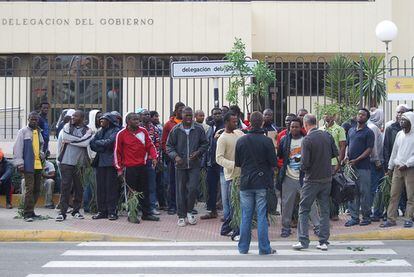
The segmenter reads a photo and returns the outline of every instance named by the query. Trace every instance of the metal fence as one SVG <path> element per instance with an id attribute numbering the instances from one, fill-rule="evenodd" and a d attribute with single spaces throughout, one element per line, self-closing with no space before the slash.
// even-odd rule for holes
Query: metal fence
<path id="1" fill-rule="evenodd" d="M 87 112 L 93 109 L 108 111 L 117 110 L 124 114 L 139 107 L 159 111 L 162 121 L 168 121 L 174 102 L 181 101 L 197 110 L 201 109 L 208 113 L 214 106 L 213 79 L 170 79 L 170 62 L 178 60 L 213 60 L 222 59 L 223 55 L 198 56 L 194 55 L 182 56 L 110 55 L 46 55 L 42 56 L 22 55 L 20 56 L 0 56 L 0 140 L 13 139 L 19 129 L 26 124 L 26 116 L 42 102 L 47 101 L 52 105 L 49 120 L 53 134 L 57 120 L 64 109 L 71 108 L 82 109 Z M 354 77 L 350 82 L 341 82 L 336 89 L 339 92 L 335 100 L 326 93 L 334 89 L 327 82 L 327 75 L 330 71 L 328 62 L 325 58 L 307 59 L 303 57 L 288 60 L 277 57 L 265 59 L 269 67 L 275 71 L 277 80 L 269 87 L 269 96 L 260 100 L 261 106 L 255 101 L 253 107 L 271 107 L 275 112 L 275 121 L 279 126 L 283 126 L 285 114 L 295 112 L 301 107 L 315 113 L 315 103 L 325 104 L 335 101 L 345 105 L 349 103 L 347 94 L 350 87 L 354 87 L 364 76 L 361 68 L 353 68 L 351 73 Z M 391 76 L 413 76 L 414 66 L 414 58 L 409 61 L 401 61 L 396 57 L 392 57 L 387 70 Z M 230 78 L 221 78 L 219 82 L 219 105 L 228 105 L 225 95 L 230 83 Z M 400 102 L 390 102 L 381 103 L 388 121 L 393 115 L 393 108 Z M 247 108 L 242 104 L 242 111 Z"/>

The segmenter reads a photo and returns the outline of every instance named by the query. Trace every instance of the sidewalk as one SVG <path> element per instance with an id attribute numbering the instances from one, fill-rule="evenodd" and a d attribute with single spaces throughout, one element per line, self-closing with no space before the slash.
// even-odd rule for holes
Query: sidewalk
<path id="1" fill-rule="evenodd" d="M 0 207 L 0 241 L 21 240 L 37 240 L 41 241 L 58 240 L 69 241 L 92 240 L 157 240 L 180 241 L 227 241 L 231 238 L 220 236 L 221 219 L 200 220 L 195 226 L 177 227 L 177 215 L 169 215 L 163 211 L 159 222 L 153 222 L 143 221 L 139 224 L 132 224 L 127 221 L 126 216 L 120 216 L 118 221 L 100 220 L 91 220 L 91 214 L 85 214 L 85 220 L 76 220 L 69 215 L 67 220 L 60 223 L 54 221 L 57 211 L 43 208 L 37 208 L 36 213 L 44 216 L 48 215 L 54 219 L 38 220 L 28 224 L 21 219 L 13 219 L 17 214 L 17 208 L 9 210 Z M 414 229 L 404 229 L 400 220 L 398 226 L 386 229 L 379 228 L 380 223 L 374 222 L 368 226 L 356 226 L 349 228 L 343 226 L 348 217 L 345 215 L 341 215 L 339 221 L 331 223 L 331 240 L 352 240 L 365 239 L 369 240 L 378 239 L 384 240 L 389 239 L 414 239 Z M 295 240 L 296 236 L 296 229 L 292 229 L 293 233 L 288 239 L 280 238 L 280 216 L 276 216 L 276 222 L 272 223 L 269 229 L 270 240 Z M 200 217 L 205 211 L 202 203 L 196 207 Z M 254 230 L 252 239 L 256 239 L 256 231 Z M 310 230 L 313 240 L 317 239 Z"/>

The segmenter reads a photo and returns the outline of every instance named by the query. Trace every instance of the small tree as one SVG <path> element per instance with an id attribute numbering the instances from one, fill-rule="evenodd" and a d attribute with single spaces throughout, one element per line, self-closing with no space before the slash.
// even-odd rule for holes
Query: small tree
<path id="1" fill-rule="evenodd" d="M 251 70 L 255 78 L 255 82 L 250 85 L 247 90 L 249 95 L 256 96 L 256 100 L 258 105 L 259 110 L 261 111 L 263 110 L 261 104 L 260 97 L 267 97 L 268 93 L 269 85 L 276 80 L 275 73 L 267 67 L 266 63 L 260 60 L 257 65 Z"/>

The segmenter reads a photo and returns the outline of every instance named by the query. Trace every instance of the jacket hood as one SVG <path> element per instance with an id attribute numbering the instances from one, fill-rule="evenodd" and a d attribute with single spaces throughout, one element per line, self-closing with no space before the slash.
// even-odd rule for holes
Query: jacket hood
<path id="1" fill-rule="evenodd" d="M 376 109 L 375 111 L 371 113 L 371 116 L 369 120 L 379 128 L 381 129 L 384 124 L 384 113 L 382 109 Z"/>
<path id="2" fill-rule="evenodd" d="M 89 119 L 88 124 L 87 126 L 94 132 L 96 132 L 98 129 L 95 124 L 96 120 L 96 115 L 101 111 L 99 110 L 91 110 L 89 113 Z"/>
<path id="3" fill-rule="evenodd" d="M 116 115 L 115 115 L 111 113 L 104 113 L 102 117 L 100 118 L 105 119 L 106 119 L 112 124 L 110 125 L 117 126 L 118 126 L 118 121 Z"/>
<path id="4" fill-rule="evenodd" d="M 404 118 L 410 121 L 411 125 L 411 129 L 409 133 L 411 134 L 414 133 L 414 112 L 407 112 L 402 115 L 402 118 Z"/>

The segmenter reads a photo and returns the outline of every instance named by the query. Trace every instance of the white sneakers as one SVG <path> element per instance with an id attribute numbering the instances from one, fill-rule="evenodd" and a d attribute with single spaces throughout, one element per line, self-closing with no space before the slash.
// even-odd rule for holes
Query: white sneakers
<path id="1" fill-rule="evenodd" d="M 191 213 L 187 213 L 187 219 L 189 224 L 191 225 L 195 225 L 197 222 L 197 218 Z"/>
<path id="2" fill-rule="evenodd" d="M 179 218 L 177 225 L 180 227 L 185 227 L 186 225 L 186 223 L 185 218 Z"/>
<path id="3" fill-rule="evenodd" d="M 307 246 L 306 246 L 300 242 L 297 243 L 293 245 L 292 244 L 292 248 L 295 250 L 299 250 L 306 249 L 309 247 Z M 315 247 L 318 249 L 323 251 L 327 251 L 328 249 L 328 244 L 326 243 L 320 243 Z"/>

